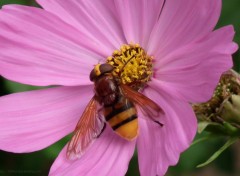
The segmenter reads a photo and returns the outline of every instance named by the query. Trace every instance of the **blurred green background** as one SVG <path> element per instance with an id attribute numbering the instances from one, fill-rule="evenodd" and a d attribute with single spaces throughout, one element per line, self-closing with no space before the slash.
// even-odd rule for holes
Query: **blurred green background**
<path id="1" fill-rule="evenodd" d="M 181 155 L 180 161 L 177 166 L 171 167 L 170 168 L 166 176 L 240 176 L 240 151 L 239 142 L 235 144 L 228 149 L 216 160 L 208 166 L 201 168 L 196 168 L 196 166 L 206 160 L 217 150 L 224 144 L 225 140 L 226 139 L 220 138 L 219 139 L 209 140 L 195 145 L 191 147 Z M 46 149 L 38 152 L 27 154 L 14 154 L 0 151 L 0 175 L 8 176 L 23 175 L 47 175 L 52 163 L 58 154 L 69 139 L 69 137 L 67 137 L 57 143 Z M 235 41 L 240 44 L 240 0 L 223 0 L 223 7 L 221 17 L 216 28 L 230 24 L 234 25 L 236 32 Z M 0 77 L 0 95 L 5 95 L 14 92 L 19 92 L 34 89 L 38 88 L 19 84 L 5 80 Z M 35 2 L 30 0 L 0 0 L 0 6 L 7 4 L 22 4 L 34 6 L 38 6 Z M 135 155 L 130 164 L 127 176 L 138 176 L 139 174 L 138 169 L 137 156 Z M 235 70 L 240 71 L 240 56 L 239 51 L 234 54 Z M 200 136 L 195 137 L 199 138 Z"/>

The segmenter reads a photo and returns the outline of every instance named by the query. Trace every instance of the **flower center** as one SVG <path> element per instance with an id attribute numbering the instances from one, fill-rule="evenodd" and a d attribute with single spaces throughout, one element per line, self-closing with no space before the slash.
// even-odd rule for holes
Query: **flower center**
<path id="1" fill-rule="evenodd" d="M 127 84 L 133 88 L 138 90 L 144 86 L 150 79 L 152 75 L 152 61 L 153 57 L 148 55 L 147 54 L 144 49 L 139 46 L 139 44 L 125 44 L 121 46 L 120 50 L 115 50 L 112 55 L 107 58 L 107 63 L 113 66 L 114 68 L 113 75 L 118 78 L 123 84 Z"/>

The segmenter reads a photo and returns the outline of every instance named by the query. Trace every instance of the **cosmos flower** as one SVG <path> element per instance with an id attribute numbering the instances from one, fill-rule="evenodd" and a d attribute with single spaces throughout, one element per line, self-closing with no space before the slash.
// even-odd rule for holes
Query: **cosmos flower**
<path id="1" fill-rule="evenodd" d="M 165 0 L 96 0 L 92 1 L 76 0 L 36 0 L 42 8 L 13 5 L 4 6 L 0 12 L 0 74 L 7 79 L 21 83 L 37 86 L 54 86 L 44 89 L 7 95 L 0 98 L 0 149 L 8 152 L 23 153 L 37 151 L 47 147 L 69 134 L 73 131 L 84 109 L 94 93 L 93 83 L 89 79 L 89 75 L 95 64 L 115 61 L 116 66 L 117 55 L 126 51 L 134 55 L 134 59 L 141 58 L 144 64 L 146 58 L 151 58 L 149 65 L 131 67 L 120 78 L 126 83 L 147 73 L 148 79 L 142 93 L 157 103 L 164 111 L 164 115 L 158 116 L 163 128 L 151 121 L 146 119 L 141 111 L 138 112 L 139 132 L 137 139 L 130 142 L 116 135 L 110 127 L 106 128 L 99 138 L 98 137 L 81 158 L 73 161 L 66 158 L 66 146 L 60 153 L 50 170 L 50 175 L 125 175 L 136 145 L 138 153 L 139 167 L 141 175 L 146 176 L 164 175 L 168 167 L 177 163 L 180 154 L 191 144 L 197 129 L 197 124 L 195 116 L 189 102 L 201 102 L 206 101 L 210 98 L 219 79 L 221 74 L 232 67 L 231 54 L 236 51 L 237 45 L 232 42 L 234 32 L 233 27 L 229 26 L 213 31 L 220 15 L 221 5 L 221 0 Z M 143 52 L 133 49 L 128 49 L 135 46 L 141 48 Z M 151 69 L 145 72 L 143 68 Z M 118 65 L 124 64 L 122 60 Z"/>

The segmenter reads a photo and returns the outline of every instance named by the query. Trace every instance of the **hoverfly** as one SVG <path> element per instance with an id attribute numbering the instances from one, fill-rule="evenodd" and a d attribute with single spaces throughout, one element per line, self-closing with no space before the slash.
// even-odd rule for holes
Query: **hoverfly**
<path id="1" fill-rule="evenodd" d="M 137 91 L 134 90 L 130 87 L 124 84 L 121 84 L 117 78 L 113 76 L 112 72 L 114 68 L 111 64 L 97 64 L 90 74 L 90 80 L 94 82 L 95 88 L 95 94 L 88 104 L 83 113 L 74 131 L 73 136 L 68 144 L 67 149 L 67 157 L 72 160 L 82 155 L 95 138 L 97 138 L 103 131 L 105 127 L 107 122 L 113 130 L 115 132 L 120 136 L 125 139 L 130 141 L 134 139 L 138 134 L 138 125 L 136 105 L 140 108 L 147 118 L 149 118 L 160 125 L 163 125 L 156 120 L 160 112 L 163 112 L 161 108 L 153 101 Z M 98 105 L 102 105 L 103 114 L 104 118 L 100 116 Z"/>

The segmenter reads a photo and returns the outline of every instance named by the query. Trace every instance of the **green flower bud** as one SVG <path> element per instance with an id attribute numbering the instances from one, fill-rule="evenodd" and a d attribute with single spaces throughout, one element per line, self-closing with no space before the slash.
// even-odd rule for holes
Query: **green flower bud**
<path id="1" fill-rule="evenodd" d="M 223 132 L 226 134 L 232 134 L 236 132 L 236 130 L 238 134 L 240 130 L 240 78 L 239 74 L 232 70 L 230 70 L 223 74 L 216 88 L 212 98 L 208 102 L 199 104 L 193 104 L 193 108 L 198 118 L 199 123 L 205 123 L 204 129 L 212 131 L 213 128 L 215 134 L 217 130 Z"/>
<path id="2" fill-rule="evenodd" d="M 232 123 L 239 124 L 240 126 L 240 95 L 231 95 L 230 97 L 223 102 L 221 107 L 219 111 L 220 116 L 226 121 Z"/>

